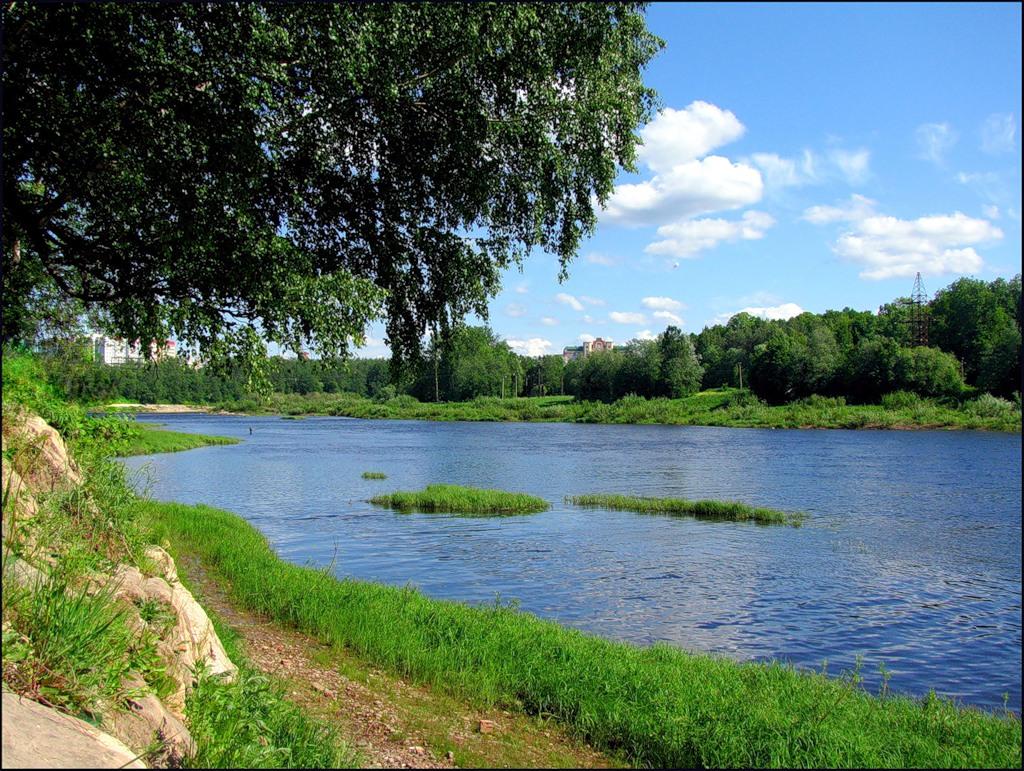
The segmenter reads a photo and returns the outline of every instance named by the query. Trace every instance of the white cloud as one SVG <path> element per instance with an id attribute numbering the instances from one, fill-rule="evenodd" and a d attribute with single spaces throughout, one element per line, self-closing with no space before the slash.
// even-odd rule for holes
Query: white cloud
<path id="1" fill-rule="evenodd" d="M 657 336 L 649 329 L 646 329 L 639 331 L 634 335 L 634 339 L 647 341 L 656 339 Z"/>
<path id="2" fill-rule="evenodd" d="M 682 327 L 685 323 L 683 319 L 674 313 L 673 312 L 660 310 L 653 313 L 654 317 L 668 321 L 677 326 Z"/>
<path id="3" fill-rule="evenodd" d="M 528 287 L 528 282 L 523 281 L 515 289 L 516 294 L 527 294 L 529 290 Z"/>
<path id="4" fill-rule="evenodd" d="M 732 112 L 703 101 L 695 101 L 682 110 L 665 108 L 639 132 L 643 143 L 637 150 L 638 159 L 654 172 L 659 173 L 667 171 L 681 163 L 703 157 L 716 148 L 736 140 L 744 134 L 745 128 Z"/>
<path id="5" fill-rule="evenodd" d="M 981 129 L 981 148 L 985 153 L 994 154 L 1013 152 L 1016 145 L 1016 123 L 1013 115 L 996 113 L 988 116 Z"/>
<path id="6" fill-rule="evenodd" d="M 859 194 L 853 194 L 848 203 L 838 206 L 828 206 L 822 205 L 809 207 L 804 213 L 802 219 L 817 224 L 825 224 L 838 221 L 857 221 L 873 215 L 877 202 Z"/>
<path id="7" fill-rule="evenodd" d="M 609 221 L 630 225 L 661 224 L 670 221 L 720 210 L 733 209 L 755 203 L 761 199 L 763 192 L 763 182 L 757 169 L 745 164 L 732 162 L 727 158 L 716 155 L 679 164 L 663 174 L 658 174 L 650 180 L 635 184 L 624 184 L 617 186 L 608 201 L 603 218 Z"/>
<path id="8" fill-rule="evenodd" d="M 510 348 L 517 353 L 527 356 L 541 356 L 546 354 L 553 345 L 551 341 L 540 338 L 531 338 L 527 340 L 509 339 L 506 341 Z"/>
<path id="9" fill-rule="evenodd" d="M 581 295 L 577 298 L 586 305 L 601 306 L 606 305 L 606 301 L 600 298 L 596 298 L 583 295 Z"/>
<path id="10" fill-rule="evenodd" d="M 547 326 L 555 326 L 559 324 L 558 320 L 552 317 L 545 316 L 540 319 L 541 323 Z"/>
<path id="11" fill-rule="evenodd" d="M 870 151 L 864 148 L 854 151 L 836 149 L 829 151 L 829 159 L 841 172 L 849 184 L 859 184 L 867 178 L 869 171 Z"/>
<path id="12" fill-rule="evenodd" d="M 611 266 L 615 265 L 615 261 L 613 258 L 597 253 L 591 252 L 585 256 L 586 261 L 592 264 L 596 264 L 606 266 Z"/>
<path id="13" fill-rule="evenodd" d="M 668 297 L 660 296 L 642 297 L 641 304 L 648 308 L 656 310 L 680 310 L 686 308 L 685 304 L 677 300 Z"/>
<path id="14" fill-rule="evenodd" d="M 509 316 L 515 318 L 519 318 L 527 314 L 527 308 L 519 303 L 511 303 L 505 307 L 505 313 Z"/>
<path id="15" fill-rule="evenodd" d="M 818 181 L 817 159 L 810 150 L 804 150 L 800 159 L 782 157 L 774 153 L 754 153 L 751 157 L 751 161 L 762 171 L 766 188 L 780 188 L 810 184 Z"/>
<path id="16" fill-rule="evenodd" d="M 876 280 L 897 277 L 911 277 L 917 272 L 930 275 L 977 272 L 983 265 L 982 257 L 971 247 L 978 244 L 1001 239 L 1003 232 L 986 220 L 971 218 L 958 211 L 950 215 L 931 215 L 908 221 L 889 216 L 871 216 L 857 222 L 855 229 L 840 236 L 834 247 L 837 254 L 851 261 L 862 264 L 865 269 L 859 274 L 862 278 Z"/>
<path id="17" fill-rule="evenodd" d="M 566 293 L 558 293 L 555 297 L 557 302 L 567 305 L 574 310 L 579 311 L 583 311 L 584 309 L 583 305 L 578 299 L 571 295 Z"/>
<path id="18" fill-rule="evenodd" d="M 984 216 L 991 220 L 999 219 L 1000 215 L 1000 211 L 998 206 L 992 205 L 985 205 L 983 209 Z"/>
<path id="19" fill-rule="evenodd" d="M 785 320 L 799 315 L 806 311 L 796 303 L 791 302 L 769 307 L 746 307 L 734 312 L 720 314 L 713 319 L 715 324 L 726 324 L 732 316 L 742 313 L 746 313 L 767 320 Z"/>
<path id="20" fill-rule="evenodd" d="M 616 323 L 625 324 L 644 324 L 648 322 L 643 313 L 613 311 L 609 314 L 609 318 Z"/>
<path id="21" fill-rule="evenodd" d="M 958 135 L 947 123 L 929 123 L 920 125 L 916 130 L 915 136 L 919 149 L 919 157 L 939 165 L 944 164 L 946 153 L 957 143 Z"/>
<path id="22" fill-rule="evenodd" d="M 588 333 L 583 333 L 578 336 L 578 340 L 583 343 L 595 341 L 596 337 Z"/>
<path id="23" fill-rule="evenodd" d="M 767 230 L 775 224 L 775 220 L 768 214 L 756 211 L 746 211 L 741 220 L 731 221 L 720 219 L 706 219 L 684 220 L 659 227 L 656 233 L 664 239 L 650 244 L 644 250 L 648 253 L 669 255 L 682 258 L 690 257 L 703 250 L 713 248 L 723 241 L 754 240 L 762 238 Z"/>

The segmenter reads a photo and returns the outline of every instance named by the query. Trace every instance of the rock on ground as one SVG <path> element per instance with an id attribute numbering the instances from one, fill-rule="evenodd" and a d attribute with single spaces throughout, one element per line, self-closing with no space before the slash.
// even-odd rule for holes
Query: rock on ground
<path id="1" fill-rule="evenodd" d="M 5 691 L 2 699 L 2 768 L 146 768 L 134 752 L 117 739 L 85 722 Z"/>

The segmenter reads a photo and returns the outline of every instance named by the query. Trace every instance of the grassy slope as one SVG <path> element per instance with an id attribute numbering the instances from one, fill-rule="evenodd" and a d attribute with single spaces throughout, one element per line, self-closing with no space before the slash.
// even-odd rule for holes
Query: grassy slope
<path id="1" fill-rule="evenodd" d="M 278 560 L 258 531 L 233 514 L 208 507 L 150 503 L 143 507 L 157 537 L 167 536 L 176 548 L 195 555 L 230 585 L 232 597 L 241 606 L 284 622 L 400 675 L 487 705 L 498 705 L 556 719 L 593 744 L 618 751 L 640 766 L 858 766 L 862 767 L 951 766 L 1021 766 L 1021 725 L 1018 718 L 958 708 L 945 700 L 871 697 L 850 680 L 842 681 L 776 664 L 742 664 L 659 645 L 646 649 L 589 636 L 508 607 L 474 607 L 429 599 L 416 591 L 347 580 Z"/>
<path id="2" fill-rule="evenodd" d="M 3 547 L 3 687 L 98 723 L 116 711 L 130 709 L 123 682 L 130 673 L 140 673 L 148 691 L 163 697 L 172 687 L 156 648 L 166 630 L 148 614 L 142 614 L 147 625 L 141 632 L 127 621 L 128 608 L 109 593 L 90 586 L 95 573 L 111 573 L 115 564 L 132 563 L 151 575 L 155 567 L 142 555 L 147 532 L 137 518 L 140 511 L 121 464 L 110 460 L 111 449 L 123 447 L 128 424 L 121 419 L 90 419 L 83 410 L 65 402 L 52 386 L 45 383 L 42 370 L 32 356 L 3 354 L 4 457 L 18 468 L 33 463 L 36 453 L 7 431 L 14 412 L 27 408 L 60 430 L 84 477 L 80 488 L 38 496 L 39 510 L 30 521 L 17 521 L 12 515 L 11 498 L 4 489 L 3 514 L 8 535 Z M 289 704 L 280 689 L 251 670 L 225 636 L 224 641 L 235 662 L 243 666 L 239 681 L 231 685 L 205 676 L 187 700 L 185 714 L 198 752 L 189 764 L 199 767 L 345 767 L 354 761 L 352 752 L 329 726 Z M 49 582 L 28 585 L 14 579 L 12 568 L 19 557 L 48 567 Z M 161 757 L 145 757 L 159 764 Z"/>
<path id="3" fill-rule="evenodd" d="M 701 392 L 682 399 L 649 399 L 626 397 L 611 404 L 575 401 L 570 397 L 536 397 L 509 399 L 482 397 L 468 402 L 448 403 L 420 403 L 410 397 L 398 397 L 381 403 L 349 394 L 276 394 L 265 404 L 252 401 L 232 402 L 216 406 L 229 411 L 296 415 L 311 414 L 369 418 L 487 421 L 538 421 L 559 422 L 692 425 L 775 428 L 836 428 L 845 429 L 944 428 L 1021 431 L 1021 412 L 1011 409 L 987 413 L 969 406 L 957 408 L 943 406 L 924 400 L 901 407 L 887 407 L 880 405 L 845 405 L 831 399 L 815 398 L 778 406 L 768 406 L 744 397 L 736 388 Z"/>
<path id="4" fill-rule="evenodd" d="M 239 443 L 238 439 L 227 437 L 179 432 L 148 427 L 144 424 L 139 424 L 140 428 L 138 434 L 128 440 L 127 447 L 118 453 L 120 457 L 182 451 L 212 445 L 230 445 Z"/>

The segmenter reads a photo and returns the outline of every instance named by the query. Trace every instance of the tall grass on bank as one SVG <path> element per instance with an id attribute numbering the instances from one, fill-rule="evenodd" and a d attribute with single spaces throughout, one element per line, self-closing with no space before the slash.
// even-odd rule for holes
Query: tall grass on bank
<path id="1" fill-rule="evenodd" d="M 807 516 L 801 512 L 787 512 L 761 507 L 754 507 L 738 502 L 707 500 L 691 500 L 672 498 L 639 497 L 609 494 L 589 494 L 576 496 L 566 496 L 565 501 L 576 506 L 630 511 L 647 514 L 659 514 L 734 521 L 754 521 L 760 523 L 800 525 Z"/>
<path id="2" fill-rule="evenodd" d="M 613 403 L 576 401 L 571 397 L 538 397 L 516 398 L 479 397 L 470 401 L 454 403 L 419 402 L 408 394 L 379 402 L 352 394 L 274 394 L 268 402 L 245 400 L 210 406 L 231 412 L 297 415 L 311 414 L 376 419 L 407 419 L 448 421 L 486 421 L 698 425 L 738 427 L 865 429 L 934 428 L 976 429 L 1019 432 L 1022 428 L 1020 404 L 985 395 L 949 406 L 905 392 L 878 405 L 850 405 L 842 398 L 814 396 L 784 405 L 769 406 L 748 391 L 733 389 L 714 389 L 678 399 L 626 396 Z"/>
<path id="3" fill-rule="evenodd" d="M 130 456 L 182 451 L 210 445 L 229 445 L 238 444 L 239 440 L 235 438 L 219 436 L 178 432 L 167 430 L 151 428 L 142 425 L 137 434 L 129 439 L 125 447 L 118 452 L 118 456 L 125 457 Z"/>
<path id="4" fill-rule="evenodd" d="M 430 513 L 458 513 L 480 515 L 498 515 L 527 514 L 545 511 L 550 507 L 547 501 L 531 495 L 494 490 L 442 484 L 433 484 L 418 492 L 399 492 L 376 496 L 370 499 L 371 504 L 392 508 L 404 513 L 415 511 Z"/>
<path id="5" fill-rule="evenodd" d="M 168 536 L 173 550 L 198 555 L 241 606 L 301 629 L 329 644 L 341 646 L 394 673 L 474 701 L 553 717 L 596 746 L 621 751 L 637 766 L 727 767 L 1020 767 L 1021 727 L 1019 718 L 960 707 L 932 695 L 920 701 L 898 696 L 876 697 L 863 692 L 852 675 L 843 681 L 777 664 L 739 664 L 719 657 L 691 654 L 666 645 L 643 648 L 589 636 L 505 606 L 477 607 L 430 599 L 409 587 L 402 589 L 351 580 L 338 580 L 323 572 L 286 563 L 276 557 L 261 534 L 234 514 L 204 506 L 148 503 L 144 512 L 157 537 Z"/>

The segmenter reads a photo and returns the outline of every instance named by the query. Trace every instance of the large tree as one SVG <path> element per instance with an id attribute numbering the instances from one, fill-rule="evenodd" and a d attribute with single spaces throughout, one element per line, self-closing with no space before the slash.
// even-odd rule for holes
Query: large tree
<path id="1" fill-rule="evenodd" d="M 386 318 L 388 341 L 397 359 L 415 356 L 425 331 L 436 324 L 443 335 L 470 311 L 486 317 L 487 301 L 498 289 L 500 272 L 538 247 L 557 256 L 564 270 L 595 222 L 595 205 L 609 197 L 619 167 L 633 168 L 637 127 L 650 117 L 655 94 L 642 83 L 641 71 L 662 43 L 647 31 L 639 4 L 130 4 L 41 5 L 14 1 L 5 9 L 3 67 L 3 245 L 5 340 L 20 333 L 6 321 L 32 317 L 16 311 L 34 296 L 56 293 L 106 309 L 112 330 L 146 339 L 171 333 L 207 348 L 256 349 L 260 336 L 294 348 L 309 345 L 327 355 L 342 354 L 371 318 Z"/>

